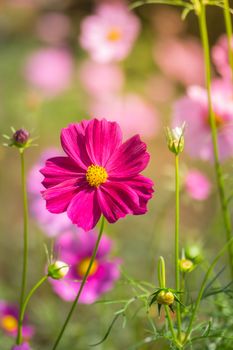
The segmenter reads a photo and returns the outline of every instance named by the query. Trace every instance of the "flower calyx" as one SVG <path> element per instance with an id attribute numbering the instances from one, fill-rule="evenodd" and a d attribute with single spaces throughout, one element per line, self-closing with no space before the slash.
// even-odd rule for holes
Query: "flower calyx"
<path id="1" fill-rule="evenodd" d="M 174 311 L 173 306 L 175 301 L 176 302 L 177 302 L 183 306 L 184 306 L 180 301 L 176 294 L 179 293 L 180 293 L 173 289 L 167 288 L 158 288 L 154 291 L 155 292 L 151 294 L 149 302 L 149 306 L 151 306 L 153 304 L 157 303 L 158 307 L 158 312 L 160 316 L 161 307 L 164 306 L 168 306 L 173 313 Z"/>

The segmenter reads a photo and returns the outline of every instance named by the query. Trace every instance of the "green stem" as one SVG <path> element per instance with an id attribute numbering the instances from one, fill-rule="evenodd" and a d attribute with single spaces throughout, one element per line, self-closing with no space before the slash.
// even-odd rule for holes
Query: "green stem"
<path id="1" fill-rule="evenodd" d="M 77 295 L 73 303 L 65 321 L 57 338 L 51 350 L 55 350 L 59 344 L 62 337 L 70 320 L 75 309 L 77 305 L 81 294 L 86 282 L 93 264 L 96 257 L 97 252 L 102 235 L 104 227 L 104 223 L 105 221 L 103 216 L 102 218 L 100 228 L 97 240 L 93 251 L 89 265 L 86 272 L 84 276 L 80 287 Z"/>
<path id="2" fill-rule="evenodd" d="M 16 343 L 17 345 L 21 344 L 22 340 L 22 324 L 20 321 L 22 313 L 23 306 L 25 295 L 27 278 L 28 256 L 28 207 L 27 192 L 26 183 L 25 166 L 24 151 L 20 151 L 21 165 L 21 179 L 22 183 L 23 205 L 23 209 L 24 227 L 24 231 L 23 235 L 24 237 L 23 258 L 23 263 L 22 280 L 21 285 L 20 304 L 20 308 L 18 324 L 18 330 L 17 334 Z"/>
<path id="3" fill-rule="evenodd" d="M 175 192 L 176 192 L 175 196 L 176 200 L 175 219 L 175 270 L 176 290 L 180 292 L 180 277 L 179 260 L 180 256 L 179 249 L 179 235 L 180 215 L 180 191 L 179 170 L 179 155 L 175 155 Z M 181 335 L 181 312 L 180 305 L 181 304 L 177 303 L 177 313 L 176 311 L 177 319 L 178 339 L 180 339 Z"/>
<path id="4" fill-rule="evenodd" d="M 231 70 L 231 77 L 233 83 L 233 56 L 232 37 L 232 24 L 231 15 L 230 11 L 229 0 L 224 0 L 224 16 L 226 29 L 228 44 L 228 54 L 229 62 Z"/>
<path id="5" fill-rule="evenodd" d="M 158 275 L 159 287 L 162 288 L 166 288 L 166 278 L 165 263 L 164 259 L 161 255 L 158 262 Z M 177 344 L 176 335 L 174 329 L 172 320 L 170 315 L 170 311 L 167 305 L 164 305 L 165 309 L 166 317 L 168 322 L 168 326 L 172 335 L 173 339 L 175 344 Z"/>
<path id="6" fill-rule="evenodd" d="M 227 242 L 231 239 L 232 235 L 232 230 L 230 214 L 225 189 L 223 174 L 219 159 L 218 138 L 215 116 L 213 109 L 212 103 L 211 92 L 211 69 L 210 52 L 208 35 L 206 19 L 206 11 L 205 6 L 202 2 L 199 13 L 197 13 L 199 21 L 199 25 L 204 52 L 204 56 L 206 75 L 206 84 L 208 96 L 208 102 L 210 122 L 214 155 L 214 162 L 217 181 L 218 190 L 220 198 L 221 208 L 225 228 L 226 240 Z M 230 265 L 231 275 L 233 279 L 233 257 L 232 246 L 228 244 L 228 252 Z"/>
<path id="7" fill-rule="evenodd" d="M 32 296 L 39 287 L 47 280 L 48 276 L 46 275 L 47 276 L 43 276 L 38 282 L 30 291 L 27 296 L 22 306 L 22 310 L 20 315 L 20 319 L 19 321 L 22 326 L 23 324 L 24 317 L 26 309 L 26 308 Z"/>
<path id="8" fill-rule="evenodd" d="M 208 279 L 210 276 L 215 266 L 218 261 L 223 255 L 228 248 L 233 242 L 233 236 L 220 251 L 217 255 L 208 269 L 205 275 L 196 301 L 191 317 L 188 328 L 186 332 L 185 338 L 183 342 L 185 344 L 187 341 L 191 333 L 194 320 L 201 301 Z"/>

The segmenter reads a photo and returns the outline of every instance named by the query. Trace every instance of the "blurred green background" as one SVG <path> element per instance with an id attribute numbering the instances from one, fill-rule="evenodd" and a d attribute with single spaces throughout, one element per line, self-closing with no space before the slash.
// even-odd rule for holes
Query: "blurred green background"
<path id="1" fill-rule="evenodd" d="M 43 150 L 51 146 L 60 147 L 59 138 L 61 128 L 72 122 L 76 122 L 89 117 L 89 98 L 79 78 L 79 68 L 88 55 L 80 47 L 77 40 L 80 29 L 80 21 L 92 12 L 95 5 L 93 1 L 82 0 L 18 1 L 6 1 L 0 2 L 0 133 L 9 134 L 11 126 L 28 128 L 33 136 L 38 138 L 38 146 L 27 151 L 26 161 L 28 170 L 38 159 Z M 171 96 L 161 101 L 157 101 L 156 96 L 159 86 L 154 90 L 148 88 L 150 78 L 156 74 L 163 78 L 164 74 L 153 59 L 153 49 L 159 36 L 157 29 L 158 19 L 166 26 L 171 14 L 181 23 L 179 10 L 164 6 L 145 6 L 135 11 L 141 22 L 142 26 L 140 34 L 129 57 L 120 65 L 126 77 L 125 89 L 139 94 L 147 99 L 159 113 L 160 129 L 153 138 L 146 140 L 151 156 L 150 167 L 145 173 L 155 181 L 155 194 L 150 203 L 148 215 L 140 217 L 128 217 L 113 225 L 107 225 L 105 230 L 115 242 L 115 254 L 122 258 L 124 268 L 132 278 L 145 280 L 156 284 L 156 261 L 161 254 L 167 259 L 169 285 L 173 286 L 173 268 L 174 194 L 173 188 L 174 178 L 173 156 L 167 150 L 163 127 L 169 125 L 173 101 L 184 93 L 186 87 L 169 77 L 165 77 L 173 89 Z M 0 299 L 11 301 L 18 301 L 21 276 L 22 248 L 22 215 L 19 154 L 14 150 L 0 146 L 0 191 L 1 195 L 0 236 Z M 70 86 L 67 90 L 51 98 L 45 98 L 36 93 L 24 79 L 23 70 L 26 59 L 34 50 L 47 46 L 36 34 L 35 25 L 41 16 L 54 11 L 66 15 L 70 22 L 71 29 L 65 43 L 72 54 L 75 65 Z M 213 183 L 213 190 L 208 200 L 201 202 L 191 200 L 185 191 L 182 191 L 181 233 L 183 246 L 196 241 L 203 246 L 206 256 L 212 256 L 222 242 L 222 231 L 212 165 L 192 161 L 184 154 L 182 158 L 182 167 L 192 167 L 202 169 Z M 84 350 L 102 338 L 112 320 L 118 306 L 95 304 L 90 306 L 80 305 L 60 347 L 61 349 Z M 30 303 L 28 311 L 31 321 L 36 327 L 36 333 L 32 343 L 34 349 L 51 349 L 51 345 L 71 304 L 62 301 L 53 293 L 49 284 L 42 287 Z M 126 350 L 145 337 L 147 326 L 144 309 L 135 318 L 130 319 L 134 312 L 134 306 L 126 326 L 123 330 L 121 319 L 116 323 L 107 341 L 95 348 L 99 350 Z M 43 273 L 46 260 L 43 243 L 49 243 L 49 239 L 39 230 L 35 222 L 30 220 L 30 231 L 29 286 L 33 285 Z M 211 44 L 214 44 L 218 37 L 224 31 L 222 11 L 212 7 L 208 12 Z M 133 290 L 120 280 L 115 289 L 102 299 L 122 299 L 132 296 Z M 194 14 L 190 14 L 187 19 L 179 36 L 183 38 L 191 35 L 198 38 L 197 22 Z M 0 333 L 0 346 L 2 350 L 9 349 L 13 340 Z M 163 349 L 167 346 L 162 343 L 139 347 L 141 349 Z M 200 278 L 200 272 L 195 272 L 191 279 L 195 290 Z"/>

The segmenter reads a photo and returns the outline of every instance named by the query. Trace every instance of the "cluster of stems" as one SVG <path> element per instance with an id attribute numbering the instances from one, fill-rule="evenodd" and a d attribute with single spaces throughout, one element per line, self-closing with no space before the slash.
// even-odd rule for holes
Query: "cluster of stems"
<path id="1" fill-rule="evenodd" d="M 229 207 L 225 189 L 223 173 L 219 158 L 218 133 L 212 101 L 211 92 L 211 63 L 206 14 L 206 6 L 204 0 L 193 0 L 195 11 L 198 18 L 199 28 L 204 52 L 205 72 L 206 84 L 208 99 L 209 118 L 210 122 L 214 157 L 214 163 L 218 190 L 220 199 L 221 209 L 226 237 L 226 243 L 216 256 L 215 258 L 207 270 L 201 285 L 198 295 L 191 313 L 189 323 L 187 329 L 183 332 L 182 328 L 181 309 L 180 304 L 177 304 L 176 318 L 177 324 L 177 332 L 174 331 L 174 328 L 169 315 L 169 310 L 167 307 L 166 312 L 169 326 L 174 343 L 181 350 L 189 340 L 193 328 L 193 324 L 199 308 L 207 282 L 216 264 L 226 251 L 228 251 L 230 272 L 233 279 L 233 252 L 232 248 L 233 244 L 232 227 Z M 179 154 L 175 156 L 175 179 L 176 197 L 175 234 L 175 272 L 176 288 L 179 292 L 181 289 L 180 281 L 179 260 L 180 256 L 179 247 L 179 224 L 180 220 L 179 179 Z M 231 69 L 231 76 L 233 82 L 233 60 L 232 39 L 232 25 L 229 4 L 229 0 L 224 0 L 224 15 L 228 42 L 229 62 Z"/>

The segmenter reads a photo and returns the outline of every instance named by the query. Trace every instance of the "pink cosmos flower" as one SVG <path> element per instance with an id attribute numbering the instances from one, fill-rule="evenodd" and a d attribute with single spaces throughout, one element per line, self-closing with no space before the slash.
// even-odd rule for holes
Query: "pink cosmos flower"
<path id="1" fill-rule="evenodd" d="M 13 337 L 16 337 L 17 333 L 18 323 L 18 318 L 19 314 L 18 307 L 5 301 L 1 300 L 0 301 L 0 329 L 6 334 Z M 27 319 L 26 319 L 23 326 L 22 331 L 22 333 L 24 340 L 29 340 L 34 334 L 34 328 L 28 324 Z"/>
<path id="2" fill-rule="evenodd" d="M 211 132 L 208 110 L 208 103 L 206 90 L 202 87 L 195 86 L 188 88 L 187 95 L 176 102 L 174 106 L 173 123 L 175 125 L 179 125 L 186 121 L 185 144 L 185 149 L 191 157 L 198 158 L 205 160 L 213 160 L 213 152 Z M 215 115 L 218 135 L 218 139 L 220 159 L 223 160 L 229 158 L 233 153 L 233 140 L 232 136 L 233 132 L 233 100 L 229 98 L 230 92 L 228 93 L 220 87 L 223 85 L 218 82 L 212 86 L 212 96 L 213 108 Z M 226 89 L 228 85 L 224 85 Z"/>
<path id="3" fill-rule="evenodd" d="M 46 96 L 54 96 L 61 93 L 65 90 L 70 86 L 73 68 L 73 64 L 71 55 L 68 51 L 64 49 L 47 48 L 45 49 L 41 49 L 33 53 L 28 57 L 24 70 L 24 75 L 26 80 L 36 89 Z"/>
<path id="4" fill-rule="evenodd" d="M 203 53 L 202 48 L 199 42 L 192 38 L 182 39 L 175 38 L 169 39 L 169 38 L 156 43 L 154 51 L 154 55 L 155 61 L 158 65 L 165 75 L 186 86 L 194 84 L 200 85 L 204 85 L 204 74 Z"/>
<path id="5" fill-rule="evenodd" d="M 71 124 L 61 132 L 61 143 L 67 157 L 55 157 L 48 160 L 41 172 L 44 176 L 43 186 L 47 189 L 42 193 L 49 211 L 55 213 L 61 213 L 66 211 L 72 222 L 87 231 L 95 227 L 102 213 L 111 224 L 128 214 L 138 215 L 146 213 L 148 200 L 152 197 L 152 181 L 139 173 L 146 168 L 149 161 L 149 155 L 146 151 L 146 146 L 137 135 L 122 143 L 122 134 L 119 125 L 114 122 L 109 122 L 105 119 L 101 120 L 94 119 L 89 121 L 82 121 L 81 123 Z"/>
<path id="6" fill-rule="evenodd" d="M 112 93 L 119 92 L 123 86 L 124 82 L 124 75 L 122 69 L 118 65 L 111 63 L 106 64 L 102 64 L 92 61 L 86 61 L 82 66 L 79 72 L 79 76 L 84 87 L 90 95 L 97 97 L 105 96 Z"/>
<path id="7" fill-rule="evenodd" d="M 30 350 L 31 349 L 28 343 L 24 343 L 20 345 L 14 345 L 12 348 L 12 350 Z"/>
<path id="8" fill-rule="evenodd" d="M 103 1 L 97 8 L 95 14 L 89 16 L 84 19 L 81 24 L 81 28 L 80 43 L 82 47 L 90 53 L 92 59 L 101 63 L 106 63 L 112 61 L 119 61 L 124 59 L 129 53 L 139 33 L 140 25 L 138 18 L 133 13 L 129 11 L 125 3 L 120 1 L 110 1 L 112 2 Z"/>
<path id="9" fill-rule="evenodd" d="M 97 235 L 95 231 L 84 232 L 80 229 L 76 232 L 67 231 L 59 237 L 56 243 L 56 248 L 59 253 L 59 259 L 68 264 L 70 267 L 69 271 L 64 280 L 58 280 L 50 279 L 50 283 L 51 283 L 55 292 L 63 299 L 67 301 L 73 301 L 75 298 L 80 287 L 82 279 L 88 267 L 96 241 Z M 89 304 L 94 302 L 104 293 L 112 289 L 115 281 L 119 279 L 120 275 L 119 265 L 120 263 L 119 259 L 110 260 L 109 255 L 112 245 L 112 241 L 103 234 L 96 258 L 93 264 L 86 284 L 80 297 L 80 302 L 82 303 Z"/>
<path id="10" fill-rule="evenodd" d="M 28 187 L 29 199 L 30 211 L 32 216 L 36 221 L 39 226 L 44 233 L 50 237 L 54 237 L 70 227 L 71 225 L 70 221 L 65 213 L 57 214 L 53 214 L 49 212 L 46 208 L 45 202 L 41 196 L 41 192 L 44 188 L 41 183 L 43 179 L 43 177 L 40 170 L 44 163 L 47 158 L 51 157 L 55 152 L 59 152 L 55 149 L 48 149 L 43 152 L 37 164 L 33 166 L 28 175 Z"/>
<path id="11" fill-rule="evenodd" d="M 69 18 L 63 14 L 58 12 L 50 12 L 52 13 L 47 13 L 39 17 L 39 18 L 36 24 L 36 32 L 38 37 L 43 41 L 50 44 L 59 44 L 65 41 L 68 37 L 70 33 L 71 29 Z"/>
<path id="12" fill-rule="evenodd" d="M 212 53 L 212 57 L 218 71 L 224 78 L 229 79 L 231 78 L 231 71 L 229 63 L 228 52 L 228 42 L 227 37 L 226 35 L 222 35 L 219 39 L 214 47 L 213 46 Z M 233 37 L 232 39 L 232 51 L 233 49 Z"/>
<path id="13" fill-rule="evenodd" d="M 126 95 L 112 95 L 98 100 L 93 102 L 90 108 L 90 114 L 99 117 L 105 117 L 110 116 L 110 120 L 115 121 L 119 123 L 122 129 L 125 136 L 128 137 L 133 135 L 136 133 L 140 133 L 144 137 L 150 138 L 154 137 L 158 130 L 159 126 L 159 120 L 158 113 L 155 108 L 138 95 L 130 93 Z"/>
<path id="14" fill-rule="evenodd" d="M 197 170 L 191 170 L 186 174 L 184 186 L 185 185 L 186 190 L 190 196 L 191 197 L 199 201 L 202 201 L 207 199 L 210 193 L 211 189 L 211 184 L 207 177 L 199 171 Z"/>

